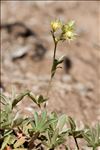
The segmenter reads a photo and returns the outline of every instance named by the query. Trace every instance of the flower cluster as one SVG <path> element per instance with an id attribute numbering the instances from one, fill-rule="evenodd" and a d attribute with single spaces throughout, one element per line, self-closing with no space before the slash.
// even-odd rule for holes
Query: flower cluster
<path id="1" fill-rule="evenodd" d="M 56 31 L 61 30 L 60 34 L 58 38 L 56 37 L 58 40 L 58 41 L 62 40 L 62 41 L 66 40 L 70 40 L 69 41 L 74 39 L 76 35 L 75 30 L 75 22 L 73 21 L 69 21 L 68 23 L 64 24 L 59 20 L 54 20 L 56 21 L 52 21 L 51 24 L 51 28 L 53 33 L 58 32 Z"/>
<path id="2" fill-rule="evenodd" d="M 51 23 L 51 27 L 53 31 L 54 32 L 55 32 L 59 29 L 61 28 L 62 24 L 63 23 L 59 20 L 55 20 L 57 21 L 52 21 Z"/>

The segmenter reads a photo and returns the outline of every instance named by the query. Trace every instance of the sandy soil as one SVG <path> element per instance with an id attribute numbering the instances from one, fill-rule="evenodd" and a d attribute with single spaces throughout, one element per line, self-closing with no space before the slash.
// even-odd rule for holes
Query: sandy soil
<path id="1" fill-rule="evenodd" d="M 32 90 L 33 93 L 37 94 L 41 93 L 45 95 L 49 80 L 50 76 L 50 71 L 52 59 L 53 51 L 53 42 L 50 33 L 50 21 L 56 18 L 59 18 L 65 22 L 71 19 L 76 20 L 76 31 L 78 35 L 76 40 L 70 44 L 66 42 L 59 44 L 57 52 L 57 58 L 65 54 L 72 64 L 69 73 L 66 73 L 66 69 L 59 70 L 56 75 L 54 81 L 53 81 L 51 90 L 49 94 L 50 98 L 48 108 L 51 111 L 55 110 L 60 113 L 65 113 L 73 117 L 78 120 L 84 121 L 85 123 L 90 122 L 92 123 L 100 120 L 100 6 L 99 8 L 100 2 L 98 1 L 66 1 L 60 2 L 32 1 L 23 2 L 17 1 L 2 1 L 1 14 L 1 47 L 2 61 L 1 78 L 2 76 L 1 86 L 2 90 L 7 94 L 11 94 L 12 88 L 16 90 L 17 93 L 26 89 Z M 32 107 L 35 109 L 33 105 L 30 100 L 27 99 L 21 103 L 20 108 L 23 108 L 23 112 L 28 111 L 28 107 Z"/>

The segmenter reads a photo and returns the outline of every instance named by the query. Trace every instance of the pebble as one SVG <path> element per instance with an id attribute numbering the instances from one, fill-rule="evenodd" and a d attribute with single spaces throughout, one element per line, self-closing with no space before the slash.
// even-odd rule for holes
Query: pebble
<path id="1" fill-rule="evenodd" d="M 12 60 L 16 60 L 16 59 L 24 57 L 28 52 L 29 51 L 29 47 L 25 47 L 27 46 L 23 47 L 20 47 L 14 51 L 11 55 Z"/>
<path id="2" fill-rule="evenodd" d="M 92 88 L 90 88 L 90 87 L 85 85 L 81 83 L 75 83 L 77 84 L 73 85 L 74 89 L 80 93 L 81 95 L 86 96 L 88 92 L 92 90 Z"/>
<path id="3" fill-rule="evenodd" d="M 69 75 L 63 75 L 61 79 L 61 81 L 65 83 L 66 82 L 71 82 L 72 81 L 72 77 Z"/>

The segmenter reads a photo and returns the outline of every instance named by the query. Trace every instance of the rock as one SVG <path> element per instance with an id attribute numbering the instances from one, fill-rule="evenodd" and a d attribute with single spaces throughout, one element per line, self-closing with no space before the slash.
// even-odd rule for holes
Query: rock
<path id="1" fill-rule="evenodd" d="M 38 77 L 39 82 L 40 81 L 47 82 L 50 80 L 50 76 L 48 75 L 42 75 Z"/>
<path id="2" fill-rule="evenodd" d="M 74 88 L 74 89 L 80 93 L 81 95 L 86 96 L 89 91 L 90 93 L 91 89 L 92 91 L 93 89 L 92 85 L 91 87 L 87 85 L 81 84 L 83 83 L 75 83 Z"/>
<path id="3" fill-rule="evenodd" d="M 72 77 L 69 75 L 63 75 L 61 79 L 61 81 L 65 83 L 66 81 L 67 83 L 72 81 Z"/>
<path id="4" fill-rule="evenodd" d="M 61 91 L 70 92 L 72 91 L 72 86 L 70 84 L 64 83 L 63 84 L 59 81 L 58 80 L 55 84 L 55 87 L 54 88 L 60 91 L 63 90 Z"/>
<path id="5" fill-rule="evenodd" d="M 27 52 L 28 54 L 29 48 L 30 47 L 26 47 L 25 45 L 25 47 L 21 47 L 19 48 L 11 54 L 11 57 L 13 61 L 17 59 L 24 58 L 22 57 L 26 56 Z"/>

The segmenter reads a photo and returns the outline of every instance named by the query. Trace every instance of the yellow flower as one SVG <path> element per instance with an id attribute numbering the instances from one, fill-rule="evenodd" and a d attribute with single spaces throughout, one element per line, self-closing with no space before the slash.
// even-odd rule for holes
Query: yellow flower
<path id="1" fill-rule="evenodd" d="M 65 33 L 69 31 L 74 31 L 75 26 L 75 22 L 73 21 L 69 21 L 68 23 L 62 26 L 62 32 Z"/>
<path id="2" fill-rule="evenodd" d="M 74 39 L 76 34 L 75 33 L 71 31 L 68 31 L 62 35 L 62 39 L 64 40 L 68 39 L 69 40 L 73 40 Z"/>
<path id="3" fill-rule="evenodd" d="M 62 26 L 62 38 L 61 36 L 62 40 L 67 40 L 65 39 L 72 40 L 74 39 L 76 35 L 74 31 L 75 26 L 75 22 L 73 21 L 69 21 L 68 23 Z"/>
<path id="4" fill-rule="evenodd" d="M 55 20 L 57 21 L 52 21 L 51 23 L 51 27 L 54 32 L 61 28 L 62 24 L 60 20 Z"/>
<path id="5" fill-rule="evenodd" d="M 74 37 L 74 33 L 70 31 L 66 32 L 66 35 L 68 39 L 72 39 Z"/>

